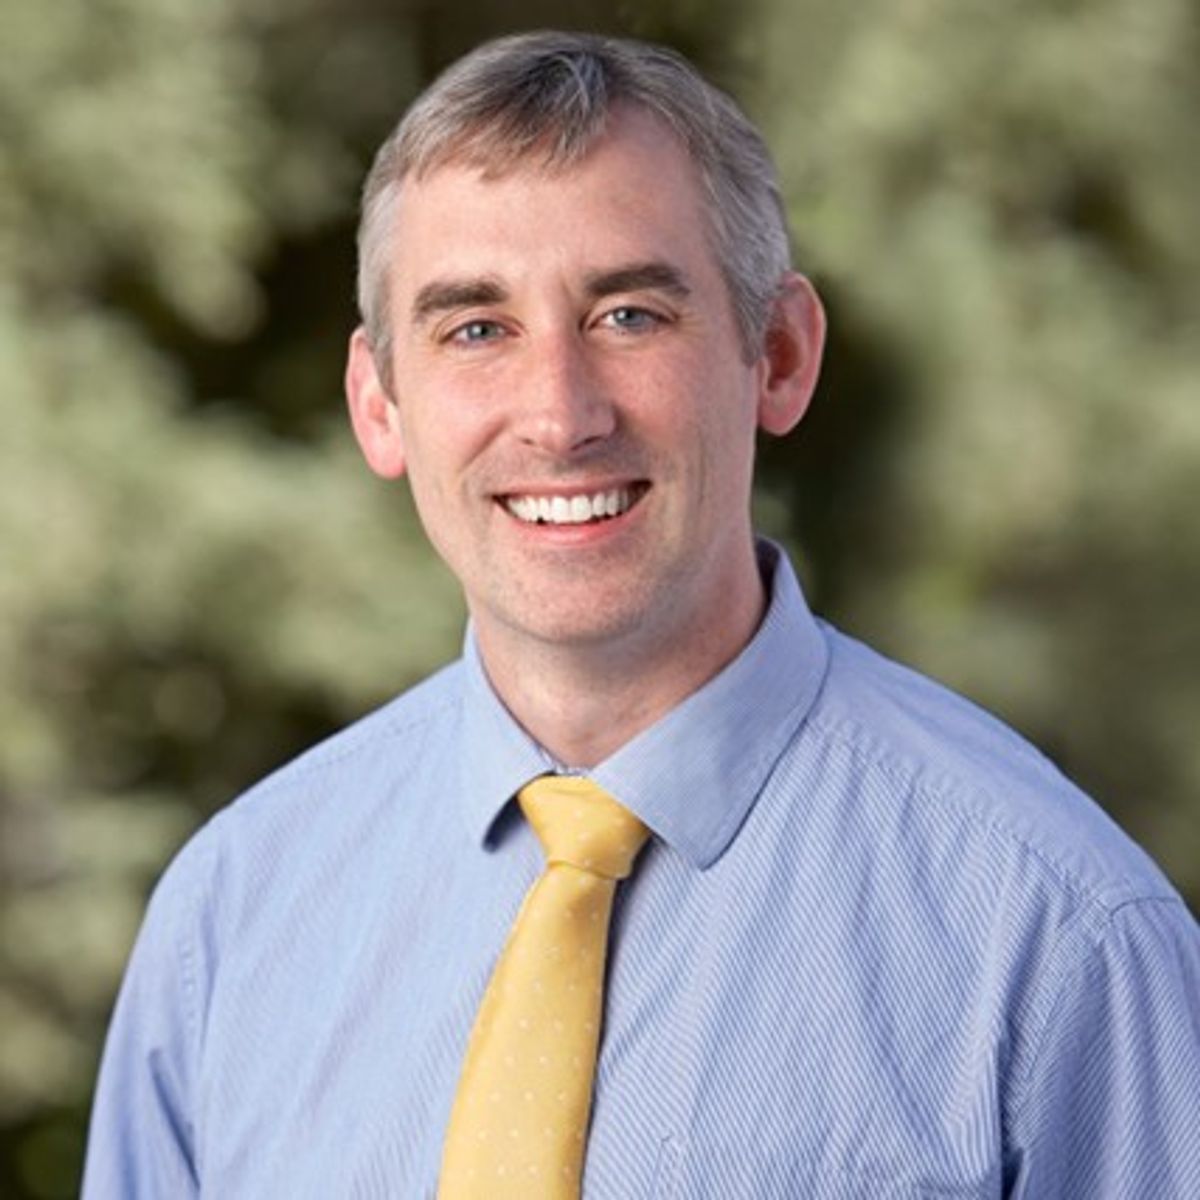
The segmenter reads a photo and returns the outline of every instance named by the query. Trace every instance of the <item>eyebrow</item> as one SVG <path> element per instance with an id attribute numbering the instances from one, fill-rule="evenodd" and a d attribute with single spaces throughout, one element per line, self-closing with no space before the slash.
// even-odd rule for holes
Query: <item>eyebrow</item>
<path id="1" fill-rule="evenodd" d="M 663 291 L 681 298 L 691 294 L 681 271 L 666 262 L 648 261 L 590 273 L 585 277 L 585 290 L 591 298 L 596 299 L 626 291 L 655 290 Z M 508 291 L 494 279 L 483 277 L 478 279 L 436 280 L 422 286 L 412 304 L 413 319 L 418 324 L 424 323 L 436 314 L 474 306 L 504 303 L 509 297 Z"/>
<path id="2" fill-rule="evenodd" d="M 658 290 L 683 298 L 691 293 L 681 271 L 668 263 L 659 261 L 641 262 L 589 274 L 585 280 L 585 288 L 590 297 L 597 299 L 620 292 L 647 290 Z"/>
<path id="3" fill-rule="evenodd" d="M 478 305 L 499 304 L 508 298 L 508 293 L 497 281 L 486 278 L 474 279 L 433 281 L 420 288 L 413 302 L 412 311 L 415 322 L 421 324 L 437 313 Z"/>

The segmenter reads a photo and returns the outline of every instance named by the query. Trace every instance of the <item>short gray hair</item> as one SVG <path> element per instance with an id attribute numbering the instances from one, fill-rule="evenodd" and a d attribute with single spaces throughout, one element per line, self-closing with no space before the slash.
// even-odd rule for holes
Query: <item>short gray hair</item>
<path id="1" fill-rule="evenodd" d="M 416 101 L 380 148 L 364 186 L 359 234 L 358 303 L 369 342 L 385 383 L 390 387 L 391 355 L 388 267 L 396 195 L 406 177 L 418 178 L 450 162 L 475 165 L 496 176 L 532 159 L 546 170 L 563 169 L 581 160 L 603 135 L 610 112 L 618 105 L 632 106 L 659 118 L 681 139 L 698 169 L 705 191 L 713 248 L 728 287 L 746 360 L 751 361 L 761 353 L 772 303 L 790 260 L 788 233 L 776 168 L 761 135 L 730 97 L 704 80 L 686 59 L 665 47 L 591 34 L 540 32 L 502 38 L 484 44 L 449 67 Z"/>

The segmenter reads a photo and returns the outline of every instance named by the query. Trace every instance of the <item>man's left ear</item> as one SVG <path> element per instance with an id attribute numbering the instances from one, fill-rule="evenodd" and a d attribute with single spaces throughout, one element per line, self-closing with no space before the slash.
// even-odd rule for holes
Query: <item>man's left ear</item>
<path id="1" fill-rule="evenodd" d="M 786 434 L 798 423 L 807 409 L 817 383 L 825 338 L 826 322 L 823 305 L 807 277 L 795 272 L 788 272 L 782 280 L 773 304 L 765 336 L 758 407 L 758 423 L 763 430 L 777 437 Z"/>

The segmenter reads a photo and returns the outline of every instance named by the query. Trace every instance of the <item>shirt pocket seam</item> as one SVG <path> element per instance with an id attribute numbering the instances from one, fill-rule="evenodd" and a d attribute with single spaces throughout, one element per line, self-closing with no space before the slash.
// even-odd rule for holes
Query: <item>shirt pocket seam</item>
<path id="1" fill-rule="evenodd" d="M 656 1164 L 650 1194 L 651 1200 L 676 1200 L 680 1195 L 684 1149 L 683 1138 L 676 1134 L 667 1134 L 660 1141 Z"/>

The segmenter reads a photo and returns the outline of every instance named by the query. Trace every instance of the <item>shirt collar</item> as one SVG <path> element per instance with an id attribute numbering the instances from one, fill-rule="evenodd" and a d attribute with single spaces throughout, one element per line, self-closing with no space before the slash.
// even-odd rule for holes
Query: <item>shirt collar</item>
<path id="1" fill-rule="evenodd" d="M 478 844 L 486 844 L 506 803 L 527 783 L 540 775 L 563 769 L 515 720 L 496 694 L 486 674 L 472 628 L 469 623 L 464 643 L 463 662 L 465 675 L 461 760 L 462 796 L 469 835 Z"/>
<path id="2" fill-rule="evenodd" d="M 738 657 L 701 688 L 587 774 L 646 822 L 653 832 L 698 867 L 705 868 L 718 859 L 737 834 L 781 753 L 809 712 L 824 679 L 829 656 L 825 640 L 806 605 L 792 566 L 779 547 L 762 539 L 758 546 L 760 568 L 769 586 L 770 602 L 758 631 Z M 522 729 L 505 708 L 488 682 L 473 634 L 469 629 L 463 654 L 466 677 L 463 739 L 464 799 L 469 830 L 476 841 L 485 843 L 507 801 L 533 777 L 563 768 Z"/>

